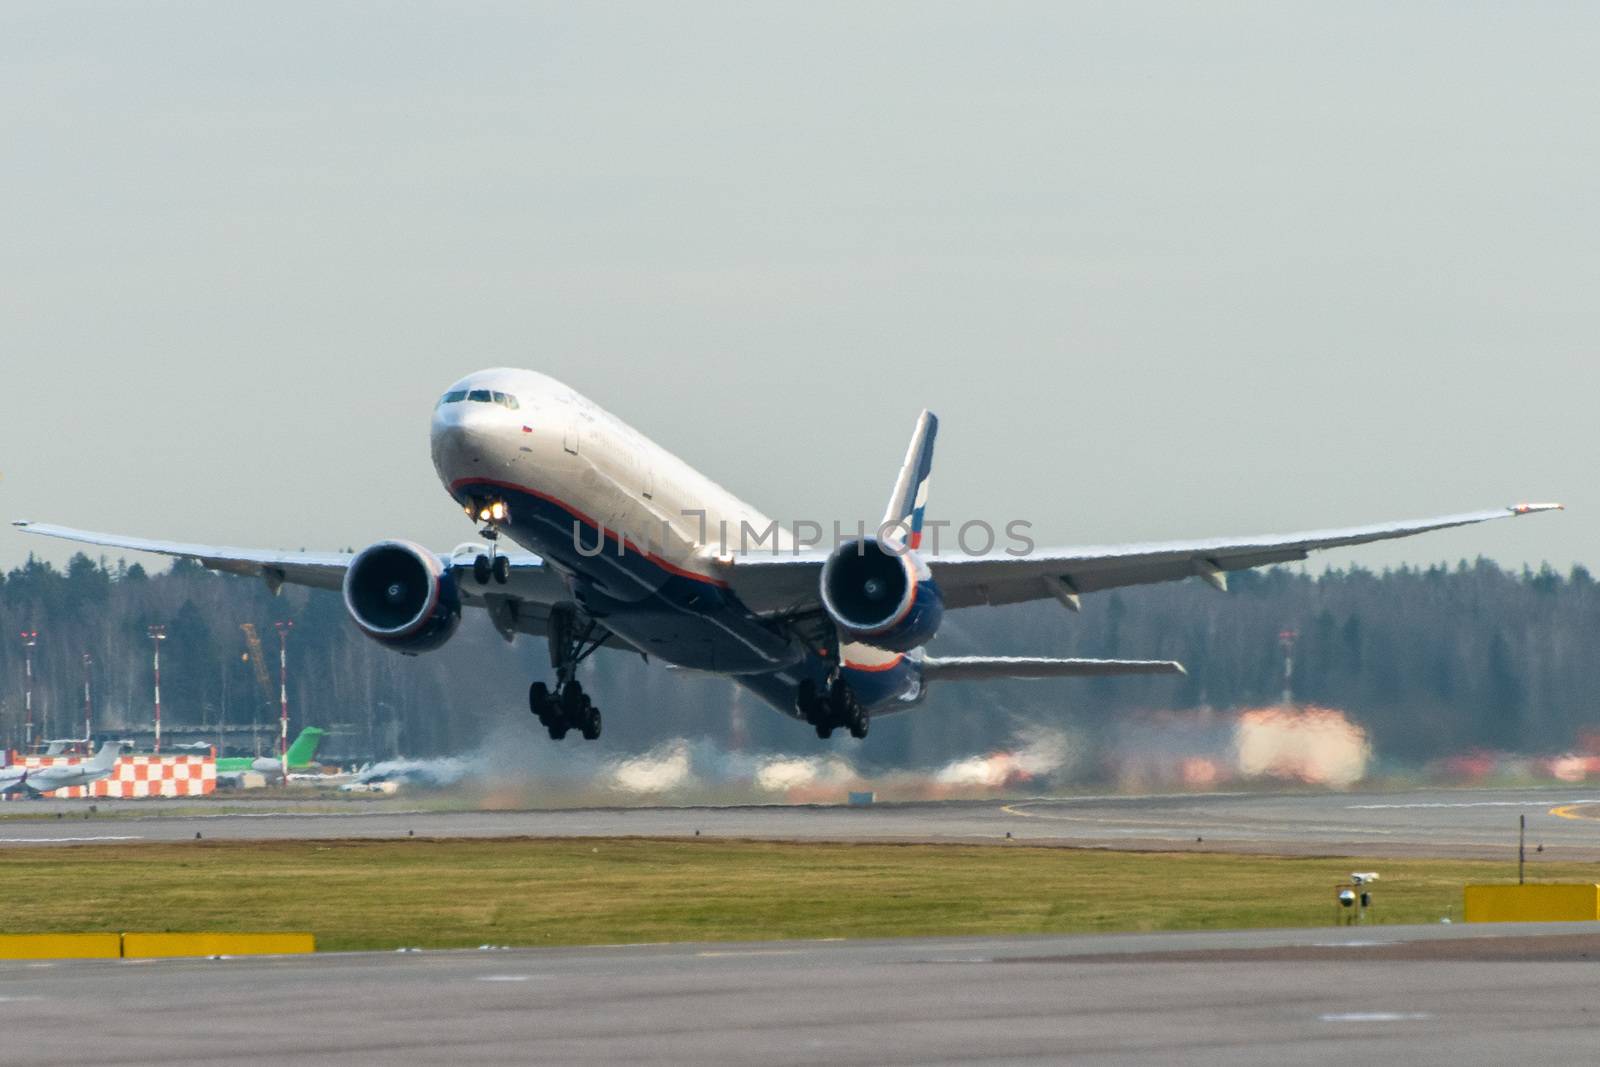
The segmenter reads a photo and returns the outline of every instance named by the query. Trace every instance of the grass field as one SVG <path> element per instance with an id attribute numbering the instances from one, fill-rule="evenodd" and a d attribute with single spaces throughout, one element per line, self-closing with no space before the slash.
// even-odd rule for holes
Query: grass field
<path id="1" fill-rule="evenodd" d="M 1333 925 L 1335 886 L 1354 870 L 1379 871 L 1373 920 L 1382 923 L 1459 921 L 1463 883 L 1514 878 L 1514 864 L 1445 860 L 1392 861 L 1355 858 L 1281 858 L 1190 853 L 1135 853 L 1024 847 L 626 840 L 418 840 L 98 845 L 8 848 L 0 852 L 6 890 L 0 932 L 162 930 L 311 930 L 324 950 L 716 940 L 937 935 Z M 1593 866 L 1540 864 L 1540 879 L 1594 881 Z"/>

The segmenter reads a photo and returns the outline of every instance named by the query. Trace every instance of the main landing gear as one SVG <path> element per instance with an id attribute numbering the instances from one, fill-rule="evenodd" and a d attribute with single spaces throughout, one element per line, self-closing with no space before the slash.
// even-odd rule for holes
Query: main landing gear
<path id="1" fill-rule="evenodd" d="M 574 680 L 559 686 L 553 695 L 544 682 L 531 683 L 529 695 L 530 710 L 547 729 L 552 740 L 563 740 L 571 728 L 578 728 L 584 740 L 596 740 L 600 735 L 602 722 L 600 712 L 578 682 Z"/>
<path id="2" fill-rule="evenodd" d="M 578 729 L 585 740 L 596 740 L 601 735 L 602 715 L 575 677 L 577 666 L 605 642 L 610 634 L 592 620 L 580 626 L 570 609 L 559 609 L 551 613 L 548 626 L 551 658 L 557 677 L 554 692 L 543 682 L 533 682 L 529 691 L 529 709 L 547 729 L 552 740 L 562 740 L 571 729 Z"/>
<path id="3" fill-rule="evenodd" d="M 870 718 L 848 685 L 839 679 L 833 679 L 821 694 L 810 680 L 801 683 L 797 697 L 797 704 L 803 718 L 814 727 L 818 738 L 829 739 L 836 727 L 847 728 L 851 736 L 858 739 L 866 738 L 869 728 Z"/>

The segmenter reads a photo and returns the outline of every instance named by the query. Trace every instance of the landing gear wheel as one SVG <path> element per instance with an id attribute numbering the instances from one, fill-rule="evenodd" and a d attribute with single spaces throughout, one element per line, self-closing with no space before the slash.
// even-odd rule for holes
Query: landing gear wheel
<path id="1" fill-rule="evenodd" d="M 535 682 L 530 685 L 529 696 L 529 704 L 530 712 L 539 718 L 542 723 L 546 723 L 552 706 L 552 702 L 548 688 L 544 682 Z"/>
<path id="2" fill-rule="evenodd" d="M 847 686 L 841 682 L 835 682 L 828 690 L 826 701 L 826 710 L 833 722 L 838 725 L 848 724 L 855 703 L 853 694 Z"/>
<path id="3" fill-rule="evenodd" d="M 480 554 L 473 559 L 473 576 L 478 585 L 487 585 L 491 579 L 492 566 L 488 556 Z"/>
<path id="4" fill-rule="evenodd" d="M 508 556 L 498 555 L 493 560 L 491 566 L 492 577 L 496 583 L 503 585 L 508 583 L 510 574 L 510 561 Z"/>
<path id="5" fill-rule="evenodd" d="M 852 737 L 858 739 L 863 739 L 868 735 L 869 721 L 868 717 L 858 705 L 852 709 L 852 714 L 846 725 Z"/>
<path id="6" fill-rule="evenodd" d="M 816 724 L 815 731 L 819 739 L 827 739 L 831 738 L 833 731 L 833 726 L 824 724 Z"/>
<path id="7" fill-rule="evenodd" d="M 552 609 L 547 623 L 551 665 L 556 675 L 553 689 L 542 682 L 534 682 L 529 689 L 529 707 L 547 729 L 552 740 L 562 740 L 571 730 L 578 730 L 587 740 L 597 739 L 601 733 L 601 714 L 574 675 L 581 662 L 607 642 L 611 635 L 594 618 L 579 618 L 572 605 L 559 605 Z M 503 583 L 509 576 L 509 559 L 498 555 L 492 563 L 492 576 Z"/>

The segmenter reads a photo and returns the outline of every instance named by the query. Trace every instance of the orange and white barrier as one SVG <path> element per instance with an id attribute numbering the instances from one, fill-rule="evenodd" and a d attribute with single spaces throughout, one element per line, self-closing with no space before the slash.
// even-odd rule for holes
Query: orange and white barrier
<path id="1" fill-rule="evenodd" d="M 128 755 L 119 757 L 109 776 L 86 785 L 65 787 L 44 794 L 53 798 L 126 798 L 203 796 L 213 793 L 216 787 L 216 762 L 210 755 Z M 84 763 L 90 756 L 27 756 L 20 761 L 22 765 L 33 768 Z M 6 794 L 6 800 L 26 794 Z"/>

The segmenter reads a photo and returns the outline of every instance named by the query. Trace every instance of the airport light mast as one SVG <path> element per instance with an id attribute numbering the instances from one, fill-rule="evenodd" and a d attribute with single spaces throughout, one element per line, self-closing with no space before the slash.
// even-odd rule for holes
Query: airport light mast
<path id="1" fill-rule="evenodd" d="M 1298 632 L 1293 629 L 1286 628 L 1279 633 L 1278 637 L 1284 653 L 1284 665 L 1282 703 L 1285 708 L 1293 708 L 1292 676 L 1293 668 L 1293 650 L 1298 637 Z"/>
<path id="2" fill-rule="evenodd" d="M 166 625 L 152 624 L 148 626 L 148 633 L 153 643 L 154 699 L 154 752 L 159 756 L 161 749 L 161 706 L 160 683 L 160 652 L 161 644 L 166 638 Z"/>
<path id="3" fill-rule="evenodd" d="M 286 786 L 289 780 L 288 747 L 288 725 L 289 717 L 287 695 L 287 667 L 286 650 L 288 634 L 293 627 L 293 621 L 281 621 L 274 624 L 280 640 L 280 755 L 282 771 L 282 781 Z"/>
<path id="4" fill-rule="evenodd" d="M 92 724 L 91 668 L 92 660 L 90 653 L 84 652 L 82 657 L 83 671 L 84 713 L 84 730 L 83 737 L 84 751 L 86 755 L 91 754 Z"/>
<path id="5" fill-rule="evenodd" d="M 33 651 L 36 645 L 38 630 L 25 630 L 20 634 L 25 650 L 25 704 L 24 751 L 31 751 L 33 747 Z"/>

